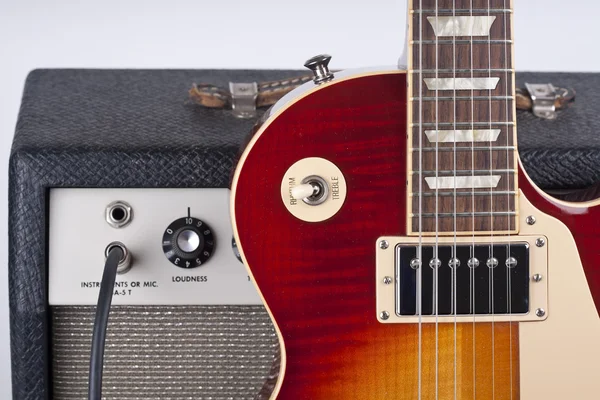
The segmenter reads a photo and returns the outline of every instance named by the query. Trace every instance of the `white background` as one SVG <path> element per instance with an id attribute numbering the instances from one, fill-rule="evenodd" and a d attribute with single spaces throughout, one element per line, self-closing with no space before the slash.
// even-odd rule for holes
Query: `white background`
<path id="1" fill-rule="evenodd" d="M 333 68 L 395 64 L 404 44 L 405 34 L 406 0 L 314 0 L 295 1 L 277 0 L 164 0 L 128 1 L 110 0 L 94 1 L 0 0 L 0 265 L 5 266 L 7 262 L 7 163 L 24 80 L 30 70 L 37 68 L 300 68 L 305 60 L 316 53 L 328 52 L 334 56 Z M 535 71 L 600 71 L 600 57 L 597 48 L 600 2 L 589 0 L 515 0 L 515 16 L 517 69 Z M 10 398 L 10 382 L 7 274 L 5 270 L 0 275 L 0 398 Z"/>

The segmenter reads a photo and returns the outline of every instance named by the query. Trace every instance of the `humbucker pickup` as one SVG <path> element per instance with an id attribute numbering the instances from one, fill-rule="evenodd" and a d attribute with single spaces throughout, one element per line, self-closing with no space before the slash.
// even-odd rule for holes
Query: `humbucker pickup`
<path id="1" fill-rule="evenodd" d="M 437 244 L 434 238 L 411 238 L 379 238 L 377 246 L 377 318 L 384 323 L 444 322 L 465 321 L 510 321 L 543 320 L 547 315 L 547 286 L 545 278 L 547 274 L 547 238 L 512 236 L 508 237 L 458 237 L 455 244 L 453 237 L 438 238 Z"/>
<path id="2" fill-rule="evenodd" d="M 525 243 L 507 244 L 463 244 L 428 245 L 420 247 L 416 245 L 398 245 L 395 249 L 395 286 L 396 292 L 395 307 L 397 315 L 443 315 L 526 314 L 529 310 L 529 245 Z"/>

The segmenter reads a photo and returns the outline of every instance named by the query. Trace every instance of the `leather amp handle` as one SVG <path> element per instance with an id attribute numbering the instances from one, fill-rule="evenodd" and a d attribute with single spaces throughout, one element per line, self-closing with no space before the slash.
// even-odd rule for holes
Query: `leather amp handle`
<path id="1" fill-rule="evenodd" d="M 257 84 L 258 90 L 256 101 L 256 108 L 267 107 L 273 105 L 282 97 L 299 86 L 313 79 L 313 76 L 303 76 L 275 81 L 262 82 Z M 209 84 L 202 83 L 200 84 L 194 84 L 189 91 L 190 98 L 195 103 L 208 108 L 221 108 L 232 109 L 232 95 L 228 88 L 220 87 Z M 571 88 L 564 88 L 556 87 L 556 93 L 555 106 L 557 110 L 566 108 L 575 98 L 575 90 Z M 516 93 L 516 103 L 517 109 L 524 110 L 532 110 L 533 106 L 533 101 L 527 89 L 523 88 L 517 88 Z"/>

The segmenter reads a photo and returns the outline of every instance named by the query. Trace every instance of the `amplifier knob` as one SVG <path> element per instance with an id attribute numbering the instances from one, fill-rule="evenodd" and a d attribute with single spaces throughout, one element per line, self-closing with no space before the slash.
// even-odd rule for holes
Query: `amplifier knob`
<path id="1" fill-rule="evenodd" d="M 206 223 L 196 218 L 190 217 L 185 217 L 173 221 L 167 228 L 164 233 L 162 242 L 164 254 L 170 262 L 179 267 L 184 268 L 193 268 L 198 267 L 207 262 L 214 252 L 215 242 L 212 230 Z"/>
<path id="2" fill-rule="evenodd" d="M 191 229 L 185 229 L 178 234 L 177 241 L 177 245 L 179 249 L 187 253 L 191 253 L 197 250 L 200 246 L 201 239 L 199 234 L 195 231 Z"/>

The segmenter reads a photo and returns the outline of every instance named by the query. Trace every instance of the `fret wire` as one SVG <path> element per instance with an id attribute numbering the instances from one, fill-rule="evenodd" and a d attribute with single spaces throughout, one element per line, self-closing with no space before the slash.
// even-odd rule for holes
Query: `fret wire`
<path id="1" fill-rule="evenodd" d="M 445 170 L 437 171 L 438 174 L 446 176 L 450 175 L 451 176 L 456 173 L 456 176 L 469 176 L 469 177 L 473 174 L 488 174 L 488 175 L 472 175 L 476 177 L 479 176 L 488 176 L 491 171 L 494 173 L 505 174 L 513 174 L 518 173 L 516 169 L 488 169 L 484 170 Z M 430 171 L 412 171 L 413 175 L 418 175 L 420 172 L 424 174 L 436 174 L 436 170 Z"/>
<path id="2" fill-rule="evenodd" d="M 456 122 L 456 126 L 472 126 L 470 125 L 479 126 L 483 126 L 487 127 L 489 126 L 493 127 L 497 125 L 506 126 L 514 126 L 515 124 L 514 122 L 498 121 L 492 122 Z M 452 122 L 434 122 L 432 123 L 428 122 L 424 122 L 421 126 L 428 127 L 434 127 L 438 126 L 445 127 L 454 127 L 455 124 Z M 417 127 L 421 124 L 417 123 L 411 123 L 411 127 Z"/>
<path id="3" fill-rule="evenodd" d="M 438 44 L 443 45 L 450 45 L 455 43 L 458 44 L 476 44 L 474 45 L 481 44 L 513 44 L 513 40 L 493 39 L 488 40 L 482 39 L 475 39 L 471 42 L 470 40 L 458 39 L 454 41 L 450 40 L 441 39 L 437 40 Z M 431 40 L 428 39 L 424 40 L 414 40 L 409 43 L 416 44 L 421 43 L 427 45 L 431 45 L 436 44 L 436 40 Z"/>
<path id="4" fill-rule="evenodd" d="M 473 70 L 473 73 L 483 73 L 487 74 L 489 69 L 456 69 L 456 73 L 471 73 Z M 492 68 L 491 71 L 494 72 L 515 72 L 515 70 L 511 68 Z M 453 69 L 439 69 L 437 73 L 453 73 Z M 424 73 L 429 73 L 434 74 L 436 70 L 434 69 L 423 69 L 422 72 Z M 410 73 L 417 73 L 421 72 L 419 69 L 413 69 L 408 71 Z"/>
<path id="5" fill-rule="evenodd" d="M 512 195 L 516 195 L 517 191 L 472 191 L 470 192 L 456 192 L 457 196 L 472 196 L 470 195 L 481 196 Z M 454 195 L 454 192 L 439 192 L 438 195 L 440 197 L 449 197 Z M 435 192 L 425 192 L 420 195 L 426 197 L 434 197 L 436 196 Z M 412 192 L 412 197 L 418 197 L 420 193 Z"/>
<path id="6" fill-rule="evenodd" d="M 457 146 L 456 149 L 458 151 L 490 151 L 491 148 L 493 151 L 510 150 L 514 150 L 517 148 L 514 146 L 497 146 L 483 147 L 485 146 L 467 147 Z M 437 151 L 452 151 L 455 149 L 452 147 L 439 147 Z M 421 150 L 428 152 L 433 152 L 437 149 L 434 147 L 425 147 Z M 418 148 L 413 147 L 412 151 L 418 151 Z"/>
<path id="7" fill-rule="evenodd" d="M 511 13 L 514 11 L 511 9 L 472 9 L 474 10 L 468 9 L 455 9 L 457 10 L 449 9 L 437 9 L 438 14 L 444 14 L 446 13 L 451 14 L 455 12 L 458 13 L 469 13 L 473 12 L 474 14 L 479 13 Z M 410 11 L 411 14 L 426 13 L 431 13 L 435 14 L 436 10 L 434 9 L 426 9 L 420 10 L 416 8 Z"/>
<path id="8" fill-rule="evenodd" d="M 478 217 L 501 216 L 515 216 L 519 214 L 515 211 L 497 211 L 491 212 L 475 212 L 453 213 L 421 213 L 420 216 L 427 218 L 432 218 L 437 216 L 442 218 L 459 217 L 471 217 L 473 216 Z M 411 217 L 417 217 L 420 215 L 417 213 L 411 213 Z"/>
<path id="9" fill-rule="evenodd" d="M 466 101 L 471 100 L 505 100 L 512 101 L 515 99 L 514 96 L 457 96 L 456 100 Z M 410 101 L 415 101 L 420 99 L 424 101 L 433 101 L 437 98 L 428 96 L 429 97 L 422 97 L 420 98 L 416 97 L 412 97 Z M 447 101 L 455 99 L 454 97 L 448 96 L 442 97 L 437 97 L 438 100 Z M 483 89 L 482 89 L 479 91 L 488 91 Z M 476 92 L 479 89 L 475 89 Z M 463 89 L 466 90 L 471 90 L 469 89 Z"/>

